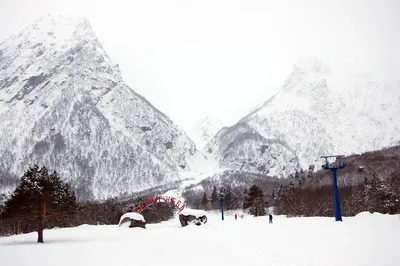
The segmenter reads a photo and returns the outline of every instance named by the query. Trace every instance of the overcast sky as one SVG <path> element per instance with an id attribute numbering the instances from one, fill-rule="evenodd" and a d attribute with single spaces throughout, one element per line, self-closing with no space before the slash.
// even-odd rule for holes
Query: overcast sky
<path id="1" fill-rule="evenodd" d="M 0 41 L 18 32 L 42 15 L 49 14 L 87 17 L 103 45 L 115 63 L 119 64 L 124 79 L 129 86 L 144 96 L 182 128 L 187 130 L 191 128 L 202 118 L 211 115 L 228 124 L 234 123 L 255 106 L 265 101 L 279 90 L 297 60 L 307 56 L 317 56 L 323 61 L 352 71 L 389 76 L 400 75 L 400 0 L 306 0 L 263 0 L 209 0 L 188 1 L 168 0 L 110 0 L 0 0 Z"/>

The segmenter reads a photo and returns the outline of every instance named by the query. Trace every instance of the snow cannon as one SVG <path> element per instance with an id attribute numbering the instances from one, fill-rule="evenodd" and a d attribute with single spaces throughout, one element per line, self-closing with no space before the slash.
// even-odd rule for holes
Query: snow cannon
<path id="1" fill-rule="evenodd" d="M 119 227 L 130 227 L 128 228 L 140 227 L 145 229 L 146 223 L 145 219 L 144 218 L 141 214 L 134 212 L 128 212 L 130 213 L 125 213 L 125 214 L 121 216 L 119 223 Z"/>

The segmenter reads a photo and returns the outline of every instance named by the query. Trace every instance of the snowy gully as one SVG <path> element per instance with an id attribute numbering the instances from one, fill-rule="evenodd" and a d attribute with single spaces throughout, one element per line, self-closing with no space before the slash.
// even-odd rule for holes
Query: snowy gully
<path id="1" fill-rule="evenodd" d="M 182 211 L 185 207 L 184 203 L 181 207 L 182 201 L 180 200 L 176 201 L 176 198 L 171 197 L 167 196 L 163 196 L 159 195 L 161 196 L 153 197 L 150 199 L 145 199 L 145 201 L 139 204 L 139 208 L 138 206 L 135 210 L 137 213 L 141 213 L 142 212 L 150 206 L 154 204 L 158 203 L 162 201 L 169 204 L 169 205 L 174 206 L 180 211 Z"/>

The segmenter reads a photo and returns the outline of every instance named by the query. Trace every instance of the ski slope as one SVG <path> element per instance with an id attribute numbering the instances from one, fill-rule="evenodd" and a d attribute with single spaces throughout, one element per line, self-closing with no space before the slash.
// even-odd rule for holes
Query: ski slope
<path id="1" fill-rule="evenodd" d="M 218 213 L 208 213 L 208 222 L 203 226 L 189 226 L 182 229 L 177 218 L 160 224 L 147 225 L 147 229 L 119 227 L 115 225 L 103 226 L 95 226 L 83 225 L 75 228 L 53 229 L 44 231 L 44 244 L 36 244 L 37 233 L 0 238 L 0 265 L 39 265 L 43 266 L 52 265 L 141 265 L 230 265 L 247 265 L 295 266 L 318 265 L 324 266 L 335 265 L 363 265 L 380 265 L 391 266 L 400 265 L 399 241 L 400 237 L 400 216 L 364 213 L 359 214 L 355 217 L 344 217 L 344 222 L 334 222 L 333 218 L 312 217 L 308 218 L 287 218 L 280 216 L 274 216 L 274 224 L 268 224 L 268 217 L 255 217 L 246 216 L 242 219 L 234 220 L 233 213 L 227 214 L 222 222 Z"/>

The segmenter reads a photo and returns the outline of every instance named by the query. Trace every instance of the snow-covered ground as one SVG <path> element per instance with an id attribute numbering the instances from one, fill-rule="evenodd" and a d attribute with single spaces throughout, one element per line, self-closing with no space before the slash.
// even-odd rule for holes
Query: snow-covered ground
<path id="1" fill-rule="evenodd" d="M 276 216 L 272 225 L 268 224 L 268 217 L 246 217 L 237 220 L 230 214 L 225 215 L 225 221 L 221 221 L 219 214 L 208 213 L 208 221 L 206 225 L 181 227 L 177 218 L 160 224 L 147 225 L 147 229 L 119 227 L 115 225 L 107 226 L 94 226 L 84 225 L 74 228 L 45 230 L 44 235 L 45 244 L 36 244 L 37 233 L 0 238 L 0 265 L 72 265 L 76 266 L 81 265 L 191 265 L 281 265 L 319 265 L 323 266 L 336 265 L 380 265 L 391 266 L 400 265 L 399 241 L 400 237 L 400 217 L 396 215 L 387 215 L 362 213 L 354 217 L 345 217 L 343 222 L 334 222 L 333 218 L 314 217 L 310 218 L 288 218 Z"/>

